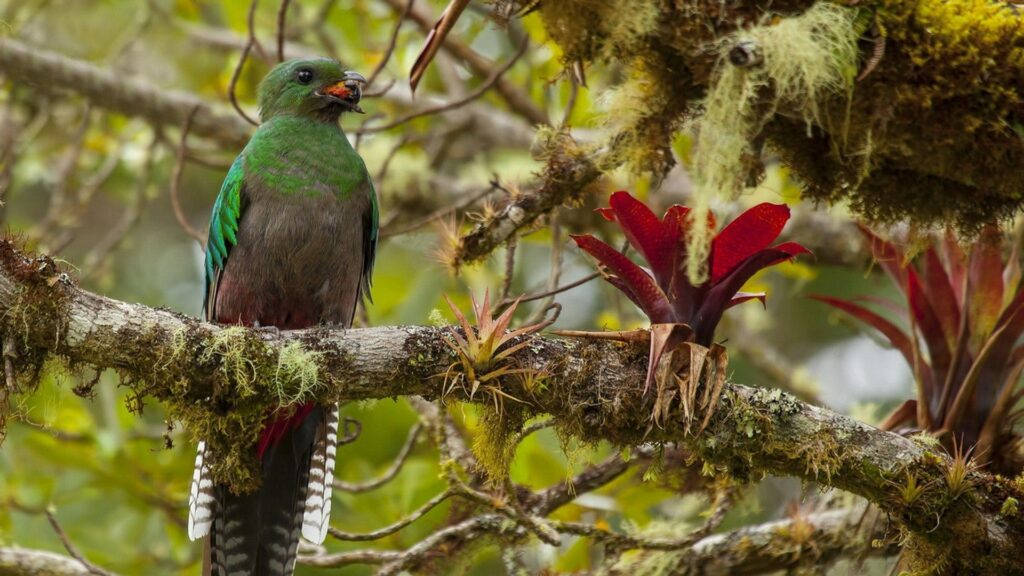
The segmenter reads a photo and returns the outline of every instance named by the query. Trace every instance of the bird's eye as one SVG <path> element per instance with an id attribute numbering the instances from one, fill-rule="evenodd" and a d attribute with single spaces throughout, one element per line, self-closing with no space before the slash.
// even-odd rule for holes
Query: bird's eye
<path id="1" fill-rule="evenodd" d="M 304 84 L 309 84 L 313 80 L 314 74 L 312 70 L 305 68 L 303 68 L 297 71 L 297 79 L 299 83 Z"/>

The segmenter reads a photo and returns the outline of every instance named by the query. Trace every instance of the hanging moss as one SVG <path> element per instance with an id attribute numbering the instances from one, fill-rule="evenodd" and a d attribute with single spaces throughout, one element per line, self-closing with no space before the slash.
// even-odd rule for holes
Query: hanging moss
<path id="1" fill-rule="evenodd" d="M 501 410 L 483 405 L 479 410 L 480 418 L 477 431 L 473 439 L 473 451 L 477 460 L 492 486 L 497 487 L 503 485 L 508 477 L 510 466 L 515 454 L 517 443 L 517 436 L 526 421 L 523 410 L 506 404 Z"/>
<path id="2" fill-rule="evenodd" d="M 909 221 L 917 225 L 954 224 L 967 234 L 993 219 L 1010 217 L 1024 205 L 1024 106 L 1024 17 L 1013 4 L 995 0 L 862 0 L 858 2 L 792 1 L 725 3 L 711 0 L 681 3 L 664 0 L 640 0 L 625 5 L 607 0 L 567 0 L 543 3 L 540 12 L 551 37 L 562 47 L 567 65 L 613 63 L 624 66 L 624 80 L 609 101 L 611 135 L 604 169 L 625 164 L 634 172 L 660 172 L 673 161 L 660 155 L 687 115 L 696 114 L 705 128 L 694 165 L 702 205 L 710 193 L 723 191 L 731 197 L 757 176 L 764 148 L 785 162 L 803 182 L 805 198 L 833 203 L 845 202 L 867 219 L 880 222 Z M 764 55 L 761 64 L 740 68 L 723 62 L 723 56 L 743 41 L 750 41 Z M 700 117 L 700 102 L 708 102 L 704 117 Z"/>
<path id="3" fill-rule="evenodd" d="M 857 11 L 822 2 L 800 16 L 751 28 L 723 39 L 718 69 L 704 103 L 704 112 L 699 121 L 699 141 L 694 161 L 694 208 L 697 214 L 707 214 L 711 198 L 718 196 L 735 199 L 748 184 L 750 174 L 757 170 L 760 151 L 756 148 L 764 125 L 782 109 L 803 122 L 808 132 L 827 123 L 822 108 L 838 94 L 849 95 L 857 68 L 858 56 L 857 40 L 863 27 L 857 24 Z M 698 216 L 692 223 L 687 273 L 694 284 L 704 280 L 711 233 L 707 218 Z M 728 60 L 737 58 L 737 54 L 751 60 L 742 67 Z"/>

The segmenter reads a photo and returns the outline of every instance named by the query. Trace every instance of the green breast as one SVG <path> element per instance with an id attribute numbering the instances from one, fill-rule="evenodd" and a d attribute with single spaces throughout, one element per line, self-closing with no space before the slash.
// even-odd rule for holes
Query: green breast
<path id="1" fill-rule="evenodd" d="M 303 194 L 312 195 L 331 193 L 344 197 L 364 187 L 368 179 L 365 165 L 337 125 L 294 116 L 280 115 L 261 125 L 245 149 L 245 172 L 248 178 L 256 178 L 264 188 L 283 195 Z"/>

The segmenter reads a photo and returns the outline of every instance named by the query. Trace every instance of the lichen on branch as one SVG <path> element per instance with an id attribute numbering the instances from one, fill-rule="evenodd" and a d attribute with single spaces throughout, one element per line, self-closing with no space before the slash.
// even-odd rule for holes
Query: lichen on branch
<path id="1" fill-rule="evenodd" d="M 0 338 L 17 344 L 16 370 L 32 372 L 34 359 L 60 358 L 71 368 L 116 369 L 137 400 L 152 398 L 165 404 L 194 435 L 242 446 L 218 465 L 215 475 L 239 489 L 251 488 L 254 457 L 249 449 L 257 422 L 271 409 L 311 400 L 330 402 L 416 395 L 438 399 L 445 391 L 442 375 L 457 359 L 445 339 L 450 327 L 388 327 L 353 330 L 322 328 L 273 334 L 251 329 L 219 327 L 171 312 L 112 300 L 78 289 L 57 270 L 34 265 L 46 259 L 24 257 L 8 242 L 0 246 L 0 311 L 5 319 L 18 318 L 17 302 L 50 300 L 61 303 L 25 322 L 5 322 Z M 668 410 L 660 427 L 650 422 L 654 399 L 642 392 L 646 368 L 646 347 L 632 343 L 535 337 L 513 356 L 519 366 L 548 372 L 544 386 L 527 389 L 523 379 L 501 379 L 501 391 L 524 401 L 519 406 L 525 417 L 550 413 L 562 432 L 587 441 L 607 440 L 622 447 L 669 441 L 682 445 L 704 460 L 708 469 L 740 479 L 757 479 L 766 474 L 795 476 L 852 492 L 884 506 L 921 550 L 948 549 L 951 563 L 963 558 L 1002 569 L 1024 538 L 1024 520 L 1004 503 L 1024 497 L 1019 484 L 972 471 L 968 489 L 951 490 L 944 479 L 951 461 L 928 446 L 803 403 L 784 393 L 726 383 L 719 407 L 702 435 L 688 434 L 679 406 Z M 450 401 L 491 402 L 458 389 L 448 391 Z M 955 537 L 965 531 L 978 537 L 964 541 Z"/>

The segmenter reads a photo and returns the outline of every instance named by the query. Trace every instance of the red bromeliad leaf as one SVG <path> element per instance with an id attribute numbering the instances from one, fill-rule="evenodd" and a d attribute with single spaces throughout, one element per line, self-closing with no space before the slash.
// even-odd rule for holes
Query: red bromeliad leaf
<path id="1" fill-rule="evenodd" d="M 618 221 L 627 239 L 642 255 L 650 267 L 659 284 L 663 287 L 668 285 L 676 266 L 680 243 L 680 227 L 671 223 L 664 224 L 646 205 L 624 191 L 614 192 L 610 199 L 611 210 Z M 601 212 L 607 218 L 608 214 Z"/>
<path id="2" fill-rule="evenodd" d="M 801 253 L 810 253 L 797 243 L 786 243 L 776 247 L 762 250 L 750 256 L 732 270 L 730 274 L 716 283 L 712 284 L 695 315 L 692 324 L 696 337 L 695 341 L 705 346 L 710 346 L 714 330 L 729 303 L 747 281 L 759 270 L 792 258 Z"/>
<path id="3" fill-rule="evenodd" d="M 943 242 L 943 253 L 947 261 L 951 285 L 962 309 L 966 287 L 966 257 L 956 240 L 951 230 L 947 229 L 944 235 Z"/>
<path id="4" fill-rule="evenodd" d="M 979 427 L 994 404 L 1003 385 L 1013 385 L 1005 382 L 1005 376 L 1012 366 L 1010 360 L 1013 356 L 1016 342 L 1024 332 L 1024 304 L 1015 302 L 1005 319 L 986 341 L 970 370 L 964 379 L 948 412 L 944 423 L 947 428 L 952 429 L 970 411 L 972 416 L 967 420 L 973 425 Z M 977 430 L 972 430 L 975 436 L 967 438 L 972 442 L 977 439 Z"/>
<path id="5" fill-rule="evenodd" d="M 971 322 L 971 341 L 973 351 L 978 351 L 994 329 L 1003 307 L 1003 268 L 1001 252 L 1001 237 L 997 229 L 992 225 L 986 226 L 971 252 L 968 264 L 968 284 L 970 288 L 967 295 L 969 318 Z"/>
<path id="6" fill-rule="evenodd" d="M 1018 242 L 1014 242 L 1009 259 L 1003 271 L 1004 293 L 1004 312 L 1020 295 L 1021 282 L 1022 272 L 1020 262 L 1020 248 Z"/>
<path id="7" fill-rule="evenodd" d="M 650 275 L 624 255 L 605 243 L 590 235 L 571 235 L 573 239 L 579 247 L 589 253 L 614 274 L 630 290 L 627 294 L 648 316 L 652 323 L 675 322 L 672 310 L 666 297 Z"/>
<path id="8" fill-rule="evenodd" d="M 916 400 L 912 399 L 908 399 L 890 413 L 884 421 L 879 425 L 879 429 L 889 431 L 894 431 L 904 424 L 914 424 L 918 408 L 918 404 Z"/>
<path id="9" fill-rule="evenodd" d="M 731 299 L 726 306 L 727 309 L 737 305 L 754 299 L 759 300 L 764 307 L 766 304 L 766 293 L 764 292 L 751 293 L 745 292 L 737 292 Z"/>
<path id="10" fill-rule="evenodd" d="M 903 265 L 903 257 L 897 247 L 893 244 L 879 237 L 866 227 L 862 225 L 858 225 L 862 233 L 867 237 L 873 257 L 886 271 L 895 282 L 902 292 L 906 290 L 906 279 L 905 268 Z"/>
<path id="11" fill-rule="evenodd" d="M 594 210 L 599 214 L 606 220 L 610 222 L 615 222 L 616 220 L 615 212 L 612 208 L 608 207 L 601 207 Z"/>
<path id="12" fill-rule="evenodd" d="M 925 253 L 924 274 L 924 288 L 930 304 L 942 326 L 947 343 L 950 349 L 955 348 L 955 344 L 960 327 L 960 309 L 955 291 L 948 275 L 934 247 L 930 247 Z"/>
<path id="13" fill-rule="evenodd" d="M 951 352 L 941 324 L 927 298 L 916 271 L 909 266 L 906 270 L 907 278 L 907 298 L 914 322 L 921 333 L 928 348 L 931 364 L 936 381 L 944 381 L 951 362 Z"/>
<path id="14" fill-rule="evenodd" d="M 886 337 L 894 348 L 901 352 L 910 366 L 915 366 L 913 346 L 907 334 L 888 320 L 872 311 L 855 303 L 837 298 L 811 294 L 810 298 L 820 301 L 843 311 L 875 328 Z"/>
<path id="15" fill-rule="evenodd" d="M 744 261 L 756 253 L 768 247 L 778 237 L 790 216 L 789 207 L 783 204 L 762 203 L 747 210 L 722 229 L 712 241 L 711 248 L 711 282 L 715 283 L 725 277 Z"/>

